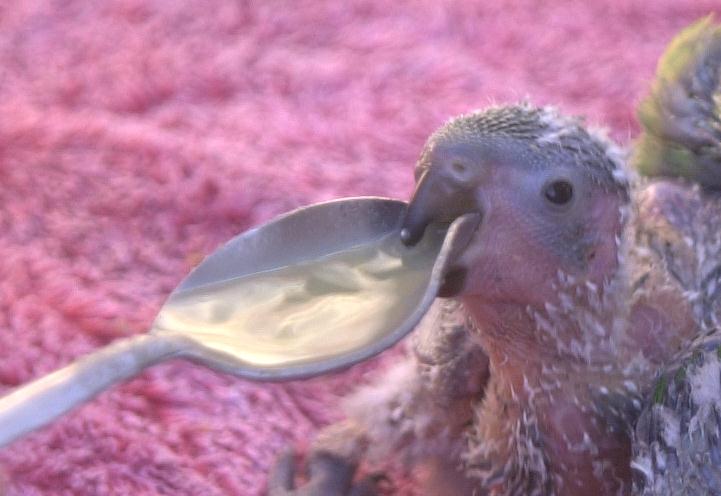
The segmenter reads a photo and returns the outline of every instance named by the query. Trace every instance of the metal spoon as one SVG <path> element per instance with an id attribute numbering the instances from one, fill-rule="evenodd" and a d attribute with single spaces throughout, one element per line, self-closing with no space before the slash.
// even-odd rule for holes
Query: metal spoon
<path id="1" fill-rule="evenodd" d="M 400 241 L 400 227 L 407 205 L 400 201 L 378 198 L 351 198 L 303 207 L 235 237 L 196 267 L 167 299 L 149 333 L 120 340 L 15 390 L 0 399 L 0 447 L 46 424 L 119 381 L 133 377 L 147 367 L 171 358 L 185 358 L 227 373 L 254 380 L 282 380 L 304 378 L 343 368 L 368 358 L 395 344 L 415 327 L 436 297 L 448 264 L 466 244 L 479 219 L 473 216 L 462 217 L 449 226 L 429 226 L 421 244 L 407 249 Z M 318 325 L 318 330 L 293 335 L 294 327 L 272 319 L 258 320 L 260 330 L 232 320 L 238 311 L 248 313 L 242 298 L 225 305 L 213 304 L 208 294 L 220 294 L 232 287 L 258 301 L 257 288 L 264 288 L 270 298 L 261 298 L 258 313 L 267 310 L 266 300 L 279 300 L 269 314 L 295 304 L 298 312 L 289 321 Z M 393 294 L 377 300 L 356 299 L 367 306 L 365 315 L 382 310 L 382 318 L 363 321 L 364 312 L 351 312 L 361 319 L 357 325 L 345 321 L 343 312 L 332 313 L 337 298 L 358 288 L 346 288 L 348 278 L 372 296 L 376 287 L 402 279 L 407 281 L 404 291 Z M 291 273 L 290 291 L 300 288 L 305 296 L 296 302 L 291 294 L 276 295 L 274 277 Z M 341 273 L 329 282 L 326 276 L 344 265 L 337 260 L 361 261 L 361 272 Z M 346 327 L 353 324 L 353 333 L 335 334 L 333 326 Z M 334 318 L 322 320 L 330 311 Z M 321 316 L 318 308 L 326 308 Z"/>

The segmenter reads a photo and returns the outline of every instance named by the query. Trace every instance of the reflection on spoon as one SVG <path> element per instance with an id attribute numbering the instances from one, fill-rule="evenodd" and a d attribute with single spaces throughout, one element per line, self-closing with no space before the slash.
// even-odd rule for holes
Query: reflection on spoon
<path id="1" fill-rule="evenodd" d="M 114 384 L 134 376 L 151 365 L 175 357 L 183 357 L 221 371 L 256 380 L 281 380 L 308 377 L 349 366 L 383 351 L 411 331 L 427 311 L 436 296 L 449 263 L 468 240 L 479 220 L 471 215 L 459 218 L 448 228 L 430 225 L 418 245 L 408 249 L 400 241 L 400 227 L 406 203 L 381 198 L 357 198 L 333 201 L 302 208 L 242 234 L 211 254 L 176 288 L 162 308 L 150 333 L 117 341 L 61 369 L 20 387 L 0 399 L 0 447 L 42 426 Z"/>
<path id="2" fill-rule="evenodd" d="M 155 323 L 158 331 L 174 331 L 201 341 L 204 346 L 231 353 L 249 363 L 259 366 L 279 366 L 288 363 L 341 355 L 372 343 L 387 333 L 389 326 L 399 326 L 407 316 L 408 308 L 397 300 L 419 301 L 425 289 L 438 250 L 429 243 L 414 249 L 405 248 L 395 232 L 371 243 L 302 263 L 207 285 L 173 294 L 161 311 Z"/>

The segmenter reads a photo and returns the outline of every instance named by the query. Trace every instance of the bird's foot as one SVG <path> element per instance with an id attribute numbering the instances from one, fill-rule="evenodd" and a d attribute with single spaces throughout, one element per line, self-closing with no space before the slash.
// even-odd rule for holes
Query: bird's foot
<path id="1" fill-rule="evenodd" d="M 296 487 L 296 464 L 294 452 L 288 451 L 279 457 L 270 473 L 268 487 L 268 496 L 378 496 L 381 485 L 388 481 L 383 474 L 372 474 L 357 481 L 353 481 L 357 465 L 327 451 L 315 450 L 310 454 L 307 466 L 308 480 L 302 487 Z"/>

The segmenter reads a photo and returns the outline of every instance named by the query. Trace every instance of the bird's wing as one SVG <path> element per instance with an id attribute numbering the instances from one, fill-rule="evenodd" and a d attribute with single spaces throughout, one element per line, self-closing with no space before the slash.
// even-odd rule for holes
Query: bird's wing
<path id="1" fill-rule="evenodd" d="M 378 443 L 396 450 L 409 448 L 416 451 L 425 449 L 422 445 L 444 444 L 433 438 L 461 429 L 470 421 L 471 405 L 482 398 L 484 389 L 489 376 L 488 359 L 471 335 L 472 331 L 464 310 L 458 301 L 438 298 L 413 335 L 413 353 L 405 360 L 400 361 L 375 382 L 361 388 L 345 401 L 347 414 Z M 436 424 L 438 428 L 430 428 L 429 422 Z"/>
<path id="2" fill-rule="evenodd" d="M 721 295 L 719 291 L 721 240 L 718 229 L 720 200 L 718 194 L 708 195 L 697 190 L 667 184 L 647 189 L 640 197 L 641 212 L 647 200 L 656 208 L 648 209 L 644 230 L 658 241 L 663 241 L 656 248 L 669 272 L 685 290 L 684 294 L 692 301 L 699 336 L 682 356 L 666 368 L 645 400 L 642 412 L 635 427 L 633 444 L 636 494 L 647 496 L 669 496 L 679 494 L 721 494 L 721 330 L 719 326 Z M 656 78 L 647 97 L 641 102 L 638 112 L 643 132 L 634 146 L 631 164 L 644 176 L 681 178 L 699 184 L 706 190 L 721 190 L 721 26 L 708 16 L 687 27 L 673 40 L 659 61 Z M 654 250 L 654 242 L 647 245 Z"/>
<path id="3" fill-rule="evenodd" d="M 424 378 L 426 389 L 440 401 L 447 402 L 459 399 L 480 398 L 490 375 L 488 358 L 473 334 L 477 332 L 468 314 L 458 300 L 441 298 L 436 301 L 413 336 L 413 348 L 420 373 Z"/>
<path id="4" fill-rule="evenodd" d="M 706 337 L 694 346 L 692 351 L 660 377 L 647 400 L 634 432 L 634 461 L 636 494 L 647 496 L 667 496 L 683 494 L 721 494 L 721 378 L 721 336 Z"/>
<path id="5" fill-rule="evenodd" d="M 634 147 L 632 163 L 641 175 L 680 177 L 696 182 L 709 189 L 721 189 L 721 25 L 715 23 L 712 16 L 707 16 L 681 31 L 672 41 L 659 61 L 655 80 L 648 95 L 642 101 L 637 112 L 642 125 L 642 133 Z"/>

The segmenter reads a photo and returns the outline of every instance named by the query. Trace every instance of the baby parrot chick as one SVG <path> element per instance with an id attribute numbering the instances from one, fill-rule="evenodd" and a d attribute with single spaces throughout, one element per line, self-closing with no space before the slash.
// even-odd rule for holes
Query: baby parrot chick
<path id="1" fill-rule="evenodd" d="M 646 396 L 642 415 L 636 424 L 633 447 L 637 495 L 682 495 L 721 494 L 721 334 L 718 329 L 721 303 L 719 278 L 721 274 L 720 198 L 721 176 L 721 28 L 710 15 L 682 31 L 671 44 L 659 63 L 657 78 L 649 94 L 641 104 L 638 114 L 645 128 L 633 152 L 632 163 L 641 172 L 649 175 L 681 178 L 696 183 L 695 187 L 680 181 L 663 185 L 659 192 L 665 198 L 646 216 L 648 243 L 663 256 L 665 268 L 685 290 L 698 327 L 696 340 L 661 373 L 650 395 Z"/>
<path id="2" fill-rule="evenodd" d="M 711 190 L 721 185 L 718 163 L 711 158 L 718 149 L 716 112 L 703 97 L 717 102 L 720 59 L 719 29 L 706 19 L 683 33 L 671 50 L 691 50 L 691 56 L 665 56 L 660 66 L 677 68 L 655 84 L 640 113 L 645 129 L 633 161 L 640 171 L 656 177 L 639 178 L 626 168 L 625 154 L 605 136 L 550 108 L 521 104 L 490 108 L 453 119 L 428 138 L 415 169 L 417 184 L 404 220 L 403 241 L 415 245 L 431 222 L 448 223 L 468 212 L 482 218 L 470 241 L 448 270 L 442 295 L 413 336 L 412 352 L 374 384 L 364 387 L 347 401 L 348 420 L 321 433 L 310 458 L 329 460 L 305 488 L 293 489 L 292 462 L 285 456 L 270 479 L 270 496 L 375 494 L 368 478 L 353 484 L 353 471 L 362 458 L 400 460 L 423 473 L 424 495 L 538 495 L 721 494 L 719 437 L 721 362 L 716 336 L 721 309 L 721 198 Z M 678 480 L 696 480 L 698 492 L 680 493 Z M 708 121 L 672 119 L 698 110 Z M 685 157 L 682 168 L 667 159 Z"/>

